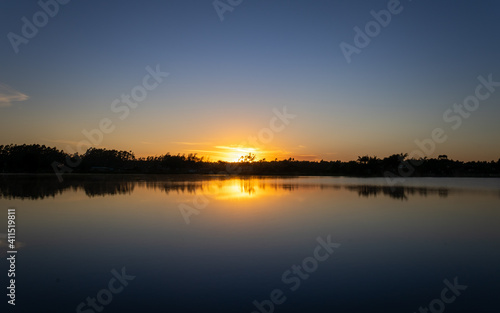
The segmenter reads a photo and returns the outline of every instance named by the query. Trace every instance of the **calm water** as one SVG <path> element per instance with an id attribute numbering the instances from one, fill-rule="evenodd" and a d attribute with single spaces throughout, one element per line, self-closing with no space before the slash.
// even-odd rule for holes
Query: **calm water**
<path id="1" fill-rule="evenodd" d="M 16 287 L 16 312 L 132 312 L 418 312 L 419 307 L 432 307 L 432 312 L 498 312 L 500 305 L 497 300 L 500 289 L 500 179 L 408 179 L 403 185 L 391 188 L 381 179 L 310 177 L 291 178 L 257 177 L 250 178 L 175 176 L 86 176 L 68 177 L 61 184 L 54 177 L 0 176 L 1 233 L 7 233 L 7 208 L 16 207 L 17 236 Z M 1 240 L 2 289 L 7 286 L 6 235 Z M 117 279 L 123 269 L 128 277 Z M 94 307 L 87 301 L 97 297 Z M 4 295 L 3 307 L 9 299 Z"/>

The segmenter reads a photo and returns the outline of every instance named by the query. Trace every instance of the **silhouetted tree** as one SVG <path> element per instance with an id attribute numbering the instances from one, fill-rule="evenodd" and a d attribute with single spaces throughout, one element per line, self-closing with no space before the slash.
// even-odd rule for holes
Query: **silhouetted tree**
<path id="1" fill-rule="evenodd" d="M 221 161 L 211 162 L 193 153 L 172 155 L 168 153 L 158 156 L 150 156 L 137 159 L 132 151 L 126 151 L 90 148 L 81 157 L 81 162 L 78 167 L 73 168 L 74 172 L 93 172 L 100 169 L 104 169 L 115 172 L 150 173 L 228 173 L 228 168 L 233 168 L 229 174 L 262 174 L 291 175 L 335 175 L 358 176 L 383 176 L 388 172 L 398 175 L 402 171 L 412 176 L 469 176 L 500 177 L 500 160 L 487 162 L 481 161 L 464 162 L 448 159 L 447 155 L 440 155 L 436 158 L 407 159 L 408 154 L 401 153 L 380 159 L 375 156 L 358 156 L 357 161 L 298 161 L 291 157 L 280 161 L 276 158 L 272 161 L 260 160 L 256 162 L 256 155 L 251 153 L 240 158 L 238 163 Z M 63 164 L 74 156 L 54 148 L 36 144 L 30 145 L 0 145 L 0 173 L 48 173 L 53 172 L 52 163 L 55 162 Z"/>
<path id="2" fill-rule="evenodd" d="M 51 164 L 55 161 L 58 162 L 64 162 L 67 155 L 62 151 L 43 145 L 34 144 L 30 145 L 22 144 L 24 145 L 0 145 L 0 172 L 23 173 L 32 173 L 51 172 L 52 170 Z"/>
<path id="3" fill-rule="evenodd" d="M 255 160 L 256 156 L 255 154 L 250 153 L 247 155 L 242 156 L 239 158 L 239 162 L 253 162 Z"/>

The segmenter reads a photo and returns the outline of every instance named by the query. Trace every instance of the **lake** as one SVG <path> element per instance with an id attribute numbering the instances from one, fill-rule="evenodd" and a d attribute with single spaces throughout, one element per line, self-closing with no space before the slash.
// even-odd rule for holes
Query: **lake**
<path id="1" fill-rule="evenodd" d="M 16 242 L 16 312 L 353 312 L 425 312 L 426 308 L 431 312 L 498 312 L 500 248 L 500 178 L 408 178 L 401 185 L 391 186 L 382 178 L 310 177 L 253 177 L 209 176 L 81 175 L 65 176 L 62 183 L 53 176 L 3 175 L 0 180 L 2 288 L 9 287 L 5 276 L 8 270 L 7 213 L 9 208 L 15 208 Z"/>

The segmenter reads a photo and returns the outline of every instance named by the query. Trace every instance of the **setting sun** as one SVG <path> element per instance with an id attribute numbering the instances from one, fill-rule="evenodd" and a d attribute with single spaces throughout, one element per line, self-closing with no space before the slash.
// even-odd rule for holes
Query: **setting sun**
<path id="1" fill-rule="evenodd" d="M 259 150 L 255 148 L 251 148 L 235 146 L 216 146 L 216 148 L 225 150 L 221 152 L 221 156 L 220 159 L 224 161 L 231 162 L 239 162 L 243 156 L 247 155 L 252 154 L 256 155 L 256 160 L 260 158 L 261 157 L 257 154 Z"/>

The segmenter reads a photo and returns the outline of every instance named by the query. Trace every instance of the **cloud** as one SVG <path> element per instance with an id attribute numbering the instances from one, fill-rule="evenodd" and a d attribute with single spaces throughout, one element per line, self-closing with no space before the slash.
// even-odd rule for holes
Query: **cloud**
<path id="1" fill-rule="evenodd" d="M 251 147 L 247 148 L 243 146 L 239 146 L 215 146 L 214 148 L 223 150 L 227 150 L 239 152 L 254 152 L 259 150 L 259 148 L 253 148 Z"/>
<path id="2" fill-rule="evenodd" d="M 43 137 L 39 139 L 41 140 L 53 143 L 66 144 L 73 145 L 75 146 L 81 143 L 80 141 L 75 141 L 59 139 L 51 139 Z"/>
<path id="3" fill-rule="evenodd" d="M 81 144 L 82 143 L 81 139 L 80 141 L 69 140 L 61 139 L 53 139 L 42 137 L 41 137 L 38 139 L 48 142 L 58 144 L 65 144 L 67 148 L 69 144 L 70 147 L 73 146 L 75 147 Z M 99 147 L 104 148 L 103 146 L 99 146 Z"/>
<path id="4" fill-rule="evenodd" d="M 14 101 L 24 101 L 30 98 L 26 95 L 20 92 L 15 90 L 9 86 L 4 84 L 0 83 L 0 108 L 5 107 L 10 107 Z"/>
<path id="5" fill-rule="evenodd" d="M 301 159 L 299 160 L 311 161 L 315 161 L 319 159 L 318 155 L 310 154 L 305 154 L 301 155 L 297 155 L 297 158 Z"/>
<path id="6" fill-rule="evenodd" d="M 186 145 L 209 145 L 212 143 L 208 142 L 172 142 L 173 144 Z"/>
<path id="7" fill-rule="evenodd" d="M 186 150 L 190 152 L 203 153 L 220 153 L 221 151 L 206 150 L 194 149 L 189 149 L 191 150 Z"/>

